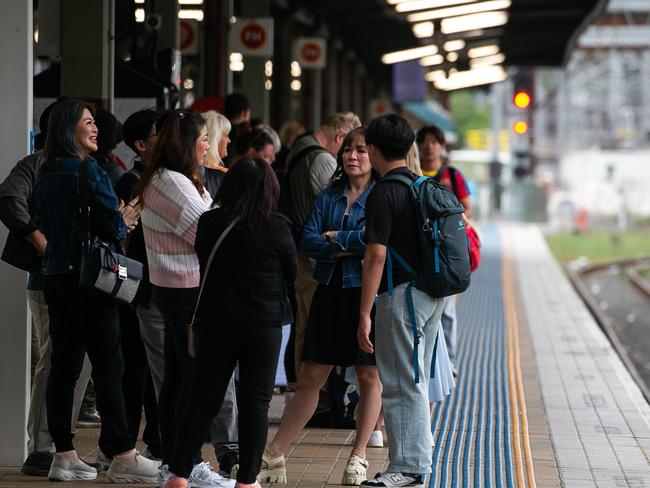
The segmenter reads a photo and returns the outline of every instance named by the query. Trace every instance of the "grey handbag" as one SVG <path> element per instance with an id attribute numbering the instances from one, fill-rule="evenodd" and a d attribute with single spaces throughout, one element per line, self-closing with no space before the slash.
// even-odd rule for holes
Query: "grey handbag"
<path id="1" fill-rule="evenodd" d="M 227 226 L 218 239 L 212 249 L 205 267 L 205 270 L 202 277 L 198 296 L 193 314 L 190 322 L 188 326 L 188 353 L 190 357 L 195 357 L 195 335 L 194 324 L 203 290 L 214 258 L 217 251 L 224 239 L 233 228 L 239 220 L 238 216 Z"/>

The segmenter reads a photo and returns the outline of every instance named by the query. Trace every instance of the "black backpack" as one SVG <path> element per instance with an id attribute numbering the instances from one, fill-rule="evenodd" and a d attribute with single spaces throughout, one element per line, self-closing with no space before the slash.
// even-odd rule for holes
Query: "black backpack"
<path id="1" fill-rule="evenodd" d="M 420 269 L 416 270 L 405 261 L 390 245 L 386 260 L 388 293 L 392 295 L 392 257 L 396 259 L 400 265 L 412 278 L 407 288 L 407 301 L 414 337 L 413 364 L 415 376 L 415 383 L 419 383 L 418 350 L 419 340 L 411 291 L 412 285 L 434 298 L 440 298 L 463 292 L 469 287 L 471 276 L 469 246 L 465 225 L 462 215 L 464 209 L 455 196 L 446 186 L 429 177 L 422 176 L 413 182 L 408 176 L 397 174 L 384 177 L 379 182 L 398 181 L 408 186 L 416 208 L 421 261 Z"/>

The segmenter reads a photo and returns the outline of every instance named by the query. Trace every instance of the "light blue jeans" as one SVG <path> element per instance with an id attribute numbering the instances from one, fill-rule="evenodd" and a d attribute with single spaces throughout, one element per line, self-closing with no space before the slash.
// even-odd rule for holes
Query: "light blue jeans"
<path id="1" fill-rule="evenodd" d="M 420 340 L 418 348 L 419 382 L 415 383 L 412 355 L 414 344 L 413 333 L 406 298 L 406 283 L 395 287 L 392 297 L 385 293 L 378 297 L 375 320 L 375 343 L 376 359 L 380 377 L 383 385 L 382 400 L 385 424 L 389 446 L 389 461 L 388 472 L 411 473 L 431 473 L 432 445 L 431 423 L 428 396 L 428 383 L 433 350 L 444 304 L 443 299 L 433 299 L 422 291 L 412 288 L 417 329 Z"/>

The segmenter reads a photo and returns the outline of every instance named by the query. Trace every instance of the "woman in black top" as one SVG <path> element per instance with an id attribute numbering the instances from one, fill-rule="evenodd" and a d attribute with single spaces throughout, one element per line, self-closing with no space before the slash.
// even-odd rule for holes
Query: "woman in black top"
<path id="1" fill-rule="evenodd" d="M 178 428 L 179 435 L 170 464 L 170 470 L 174 475 L 165 483 L 166 488 L 187 486 L 186 479 L 192 470 L 193 454 L 199 450 L 207 435 L 213 418 L 219 410 L 229 381 L 237 362 L 240 370 L 239 411 L 240 466 L 237 476 L 237 486 L 259 486 L 256 481 L 266 440 L 268 427 L 268 408 L 272 395 L 281 340 L 281 325 L 290 321 L 286 285 L 294 281 L 296 274 L 296 250 L 286 219 L 276 213 L 279 190 L 277 179 L 271 167 L 262 160 L 242 158 L 227 173 L 216 200 L 220 207 L 202 214 L 198 225 L 195 246 L 205 284 L 195 320 L 196 334 L 196 354 L 190 402 Z M 231 231 L 226 235 L 216 253 L 210 268 L 206 268 L 209 256 L 218 239 L 234 219 L 238 219 Z M 214 343 L 228 344 L 218 354 L 214 354 Z"/>

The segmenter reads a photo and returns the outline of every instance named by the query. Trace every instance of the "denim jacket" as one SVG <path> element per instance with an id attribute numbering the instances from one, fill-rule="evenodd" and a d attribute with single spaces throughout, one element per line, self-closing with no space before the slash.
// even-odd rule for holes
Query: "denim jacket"
<path id="1" fill-rule="evenodd" d="M 368 195 L 375 183 L 371 182 L 368 187 L 352 205 L 345 229 L 341 229 L 347 204 L 347 184 L 343 191 L 330 187 L 323 190 L 318 197 L 303 230 L 302 247 L 305 254 L 317 261 L 313 276 L 319 283 L 328 284 L 333 273 L 337 260 L 342 259 L 343 288 L 361 287 L 361 261 L 365 253 L 366 245 L 364 238 L 365 216 L 365 203 Z M 331 242 L 324 240 L 321 236 L 324 232 L 334 230 L 338 231 L 335 241 Z M 351 253 L 353 256 L 336 257 L 336 253 Z"/>
<path id="2" fill-rule="evenodd" d="M 80 158 L 69 157 L 46 162 L 42 165 L 32 192 L 30 206 L 40 229 L 47 239 L 46 251 L 42 261 L 42 271 L 44 275 L 63 274 L 79 274 L 83 240 L 87 237 L 78 222 L 79 214 L 79 178 Z M 88 171 L 91 198 L 90 211 L 91 233 L 107 243 L 116 244 L 126 236 L 126 228 L 121 213 L 117 210 L 119 203 L 106 173 L 93 160 L 89 160 Z"/>

